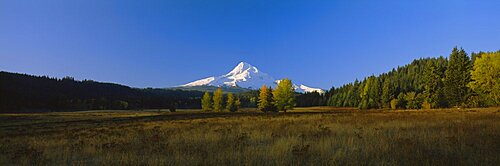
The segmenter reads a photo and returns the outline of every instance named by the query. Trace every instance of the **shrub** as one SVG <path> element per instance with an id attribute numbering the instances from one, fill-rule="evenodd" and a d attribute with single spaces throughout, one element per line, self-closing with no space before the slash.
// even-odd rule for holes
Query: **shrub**
<path id="1" fill-rule="evenodd" d="M 429 101 L 424 101 L 422 104 L 422 108 L 425 109 L 431 109 L 432 108 L 431 103 L 427 102 Z"/>
<path id="2" fill-rule="evenodd" d="M 169 110 L 171 112 L 176 112 L 176 109 L 177 105 L 178 104 L 174 103 L 170 105 Z"/>
<path id="3" fill-rule="evenodd" d="M 390 105 L 391 109 L 397 109 L 398 104 L 398 100 L 397 99 L 393 99 L 390 101 Z"/>

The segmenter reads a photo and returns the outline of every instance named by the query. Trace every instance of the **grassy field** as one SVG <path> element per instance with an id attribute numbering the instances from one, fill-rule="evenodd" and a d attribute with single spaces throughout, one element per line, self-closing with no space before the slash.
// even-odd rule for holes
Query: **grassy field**
<path id="1" fill-rule="evenodd" d="M 391 111 L 382 110 L 360 111 L 355 109 L 318 107 L 312 108 L 301 108 L 285 113 L 262 113 L 249 110 L 236 113 L 205 113 L 194 110 L 184 110 L 173 113 L 165 111 L 99 111 L 23 114 L 0 114 L 0 165 L 232 165 L 498 165 L 500 161 L 500 108 Z"/>

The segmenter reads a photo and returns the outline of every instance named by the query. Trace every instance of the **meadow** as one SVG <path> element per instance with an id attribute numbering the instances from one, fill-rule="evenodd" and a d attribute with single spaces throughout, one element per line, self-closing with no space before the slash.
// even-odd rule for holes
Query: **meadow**
<path id="1" fill-rule="evenodd" d="M 297 108 L 286 113 L 263 113 L 250 109 L 232 113 L 209 113 L 196 110 L 181 110 L 172 113 L 165 110 L 125 111 L 95 111 L 16 114 L 0 114 L 0 165 L 497 165 L 500 161 L 500 108 L 449 109 L 435 110 L 373 110 L 365 111 L 349 108 L 313 107 L 309 108 Z"/>

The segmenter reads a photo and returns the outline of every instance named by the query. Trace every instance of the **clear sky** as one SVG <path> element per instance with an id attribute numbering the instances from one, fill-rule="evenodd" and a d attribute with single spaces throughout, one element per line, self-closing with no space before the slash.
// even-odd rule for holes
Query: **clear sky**
<path id="1" fill-rule="evenodd" d="M 254 0 L 48 0 L 0 0 L 0 70 L 58 77 L 73 76 L 77 79 L 87 79 L 124 84 L 135 87 L 165 87 L 178 85 L 209 76 L 225 74 L 242 60 L 277 78 L 288 77 L 295 81 L 314 87 L 329 88 L 371 75 L 381 73 L 420 57 L 447 56 L 454 46 L 461 46 L 467 51 L 494 51 L 500 49 L 500 0 L 391 0 L 346 0 L 342 1 L 310 0 L 298 1 Z"/>

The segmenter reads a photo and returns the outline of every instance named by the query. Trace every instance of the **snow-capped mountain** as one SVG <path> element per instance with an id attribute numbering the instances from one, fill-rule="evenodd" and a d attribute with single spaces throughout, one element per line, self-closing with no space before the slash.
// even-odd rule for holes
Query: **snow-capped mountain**
<path id="1" fill-rule="evenodd" d="M 276 80 L 271 76 L 264 72 L 260 71 L 254 66 L 245 62 L 240 62 L 235 68 L 228 73 L 224 75 L 218 76 L 214 76 L 194 81 L 184 85 L 180 85 L 183 87 L 204 86 L 215 86 L 219 87 L 224 86 L 233 87 L 237 86 L 238 87 L 252 89 L 259 89 L 263 85 L 270 86 L 274 88 L 280 80 Z M 315 92 L 324 93 L 324 90 L 317 88 L 312 88 L 301 84 L 297 85 L 294 84 L 294 87 L 297 92 Z"/>

